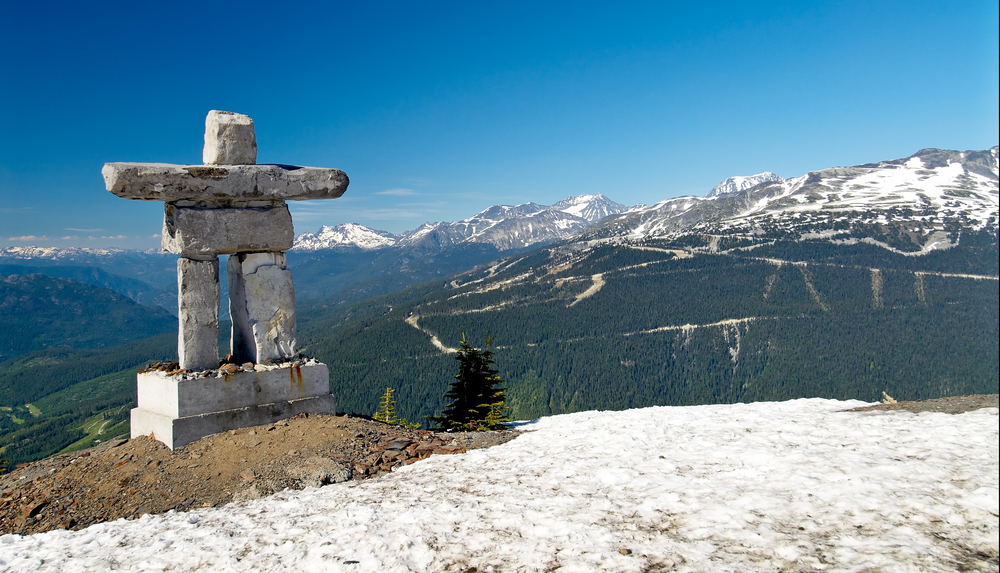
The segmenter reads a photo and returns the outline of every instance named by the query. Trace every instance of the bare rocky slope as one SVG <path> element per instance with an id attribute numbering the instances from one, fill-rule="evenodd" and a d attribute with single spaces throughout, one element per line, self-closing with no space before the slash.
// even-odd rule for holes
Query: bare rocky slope
<path id="1" fill-rule="evenodd" d="M 57 455 L 18 468 L 0 478 L 0 533 L 30 534 L 57 529 L 80 529 L 96 523 L 175 510 L 180 511 L 261 497 L 286 488 L 294 489 L 371 478 L 433 455 L 450 454 L 499 444 L 517 437 L 517 431 L 457 433 L 439 433 L 411 429 L 347 415 L 300 415 L 274 424 L 247 428 L 213 435 L 173 451 L 159 442 L 144 437 L 128 440 L 113 440 L 92 449 Z"/>

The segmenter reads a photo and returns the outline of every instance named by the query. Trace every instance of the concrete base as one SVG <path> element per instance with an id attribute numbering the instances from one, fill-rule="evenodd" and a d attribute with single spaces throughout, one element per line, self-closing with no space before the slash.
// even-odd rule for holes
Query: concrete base
<path id="1" fill-rule="evenodd" d="M 255 371 L 226 372 L 217 370 L 209 374 L 185 372 L 171 374 L 158 370 L 143 371 L 137 376 L 138 408 L 131 410 L 131 437 L 152 435 L 172 449 L 212 434 L 239 428 L 270 423 L 302 413 L 335 413 L 335 399 L 329 392 L 329 375 L 327 365 L 308 359 L 296 364 L 277 366 L 258 365 Z"/>
<path id="2" fill-rule="evenodd" d="M 136 408 L 131 410 L 131 438 L 151 435 L 168 446 L 172 450 L 210 435 L 234 429 L 272 423 L 303 413 L 320 413 L 335 414 L 336 401 L 333 395 L 328 395 L 259 405 L 224 411 L 179 418 L 175 418 Z"/>
<path id="3" fill-rule="evenodd" d="M 253 406 L 320 396 L 329 394 L 329 375 L 327 365 L 317 362 L 293 366 L 267 369 L 261 371 L 239 372 L 225 374 L 217 371 L 208 376 L 186 373 L 171 374 L 161 371 L 148 371 L 140 373 L 137 378 L 137 405 L 139 409 L 175 418 L 180 418 Z"/>

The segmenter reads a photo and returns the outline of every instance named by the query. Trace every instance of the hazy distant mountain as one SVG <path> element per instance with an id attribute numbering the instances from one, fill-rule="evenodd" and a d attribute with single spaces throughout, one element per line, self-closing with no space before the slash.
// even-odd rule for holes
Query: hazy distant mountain
<path id="1" fill-rule="evenodd" d="M 144 251 L 112 248 L 106 249 L 70 247 L 60 248 L 50 247 L 25 246 L 0 248 L 0 264 L 46 267 L 58 266 L 66 268 L 75 267 L 87 267 L 96 268 L 115 276 L 136 279 L 151 286 L 155 290 L 166 288 L 176 289 L 176 272 L 177 256 L 154 248 Z M 59 277 L 58 271 L 38 270 L 41 273 Z"/>
<path id="2" fill-rule="evenodd" d="M 144 251 L 121 249 L 63 248 L 26 246 L 0 248 L 0 275 L 40 273 L 49 276 L 70 278 L 79 282 L 108 288 L 147 306 L 158 306 L 173 314 L 177 313 L 177 302 L 176 255 L 152 249 Z"/>
<path id="3" fill-rule="evenodd" d="M 177 329 L 176 319 L 162 308 L 139 305 L 125 296 L 107 289 L 84 284 L 65 278 L 57 278 L 36 274 L 0 276 L 0 332 L 0 361 L 34 350 L 60 347 L 83 348 L 100 348 L 118 345 Z"/>
<path id="4" fill-rule="evenodd" d="M 50 277 L 67 278 L 85 284 L 106 288 L 124 295 L 135 300 L 151 290 L 151 286 L 145 282 L 132 278 L 111 274 L 97 267 L 69 265 L 21 265 L 0 263 L 0 276 L 17 275 L 42 274 Z"/>
<path id="5" fill-rule="evenodd" d="M 84 262 L 91 261 L 96 257 L 104 257 L 116 255 L 128 255 L 137 252 L 131 250 L 116 248 L 59 247 L 22 246 L 24 247 L 7 247 L 0 250 L 0 257 L 13 259 L 32 260 L 48 260 L 66 262 Z"/>

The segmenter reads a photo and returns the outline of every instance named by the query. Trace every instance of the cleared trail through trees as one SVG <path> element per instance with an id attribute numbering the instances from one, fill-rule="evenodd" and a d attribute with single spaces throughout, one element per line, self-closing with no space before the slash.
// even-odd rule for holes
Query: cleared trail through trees
<path id="1" fill-rule="evenodd" d="M 572 307 L 581 301 L 597 293 L 604 286 L 605 282 L 603 278 L 603 273 L 593 274 L 591 278 L 593 282 L 592 286 L 583 292 L 576 296 L 575 300 L 567 306 Z"/>
<path id="2" fill-rule="evenodd" d="M 882 308 L 883 306 L 882 294 L 883 288 L 883 278 L 880 270 L 872 268 L 871 271 L 871 281 L 873 297 L 873 308 Z"/>
<path id="3" fill-rule="evenodd" d="M 841 268 L 852 268 L 867 269 L 871 271 L 877 271 L 880 270 L 872 267 L 856 265 L 849 265 L 834 263 L 796 261 L 764 257 L 739 257 L 744 259 L 767 262 L 776 266 L 780 266 L 786 264 L 795 265 L 800 267 L 808 265 L 813 266 L 825 266 Z M 965 278 L 977 280 L 987 280 L 1000 281 L 1000 276 L 940 272 L 934 271 L 909 271 L 919 276 L 924 275 L 955 278 Z"/>
<path id="4" fill-rule="evenodd" d="M 418 323 L 420 317 L 417 313 L 405 318 L 405 322 L 430 337 L 431 343 L 443 353 L 456 353 L 458 349 L 445 346 L 436 335 L 425 329 L 420 327 Z"/>
<path id="5" fill-rule="evenodd" d="M 748 317 L 736 319 L 726 319 L 712 323 L 704 324 L 687 324 L 675 326 L 666 326 L 634 332 L 624 334 L 624 336 L 631 336 L 639 334 L 649 334 L 668 331 L 689 331 L 698 328 L 720 327 L 731 326 L 752 322 L 763 319 L 774 319 L 778 317 Z"/>

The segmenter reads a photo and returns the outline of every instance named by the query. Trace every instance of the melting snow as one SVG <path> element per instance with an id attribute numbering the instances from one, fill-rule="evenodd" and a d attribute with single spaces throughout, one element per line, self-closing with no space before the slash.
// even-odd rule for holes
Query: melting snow
<path id="1" fill-rule="evenodd" d="M 530 432 L 505 445 L 454 456 L 436 456 L 379 479 L 278 494 L 269 498 L 211 509 L 100 524 L 78 532 L 57 531 L 26 537 L 0 536 L 0 568 L 12 571 L 159 570 L 166 571 L 548 571 L 764 571 L 813 569 L 835 571 L 951 571 L 985 556 L 995 563 L 998 550 L 998 412 L 995 408 L 960 414 L 843 411 L 863 403 L 811 399 L 746 405 L 647 408 L 620 412 L 588 412 L 540 419 L 523 427 Z"/>

